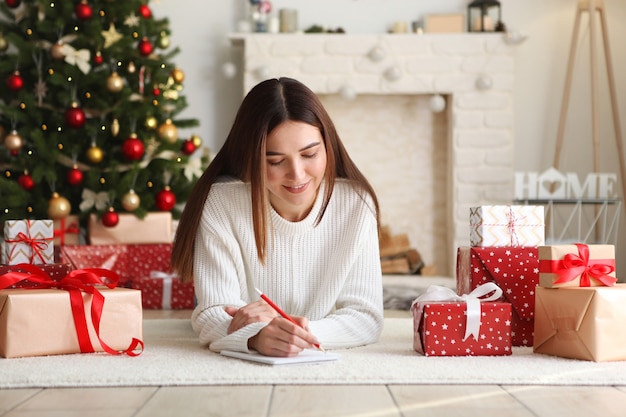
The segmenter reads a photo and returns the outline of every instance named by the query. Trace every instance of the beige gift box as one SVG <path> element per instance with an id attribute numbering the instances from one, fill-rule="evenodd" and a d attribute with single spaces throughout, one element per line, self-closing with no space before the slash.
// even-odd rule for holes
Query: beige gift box
<path id="1" fill-rule="evenodd" d="M 623 328 L 626 321 L 626 284 L 617 284 L 611 287 L 594 287 L 536 288 L 536 296 L 533 352 L 568 358 L 588 360 L 596 362 L 626 360 L 626 333 Z"/>
<path id="2" fill-rule="evenodd" d="M 95 214 L 91 214 L 89 218 L 88 227 L 89 241 L 91 245 L 141 244 L 173 243 L 173 233 L 172 216 L 171 212 L 150 212 L 142 220 L 132 214 L 125 213 L 119 214 L 119 221 L 117 225 L 113 227 L 105 227 Z"/>
<path id="3" fill-rule="evenodd" d="M 81 353 L 68 291 L 55 289 L 0 289 L 0 356 L 7 358 L 77 353 Z M 142 340 L 142 312 L 141 291 L 132 289 L 103 287 L 99 290 L 105 299 L 100 324 L 100 339 L 113 350 L 123 351 L 129 348 L 134 338 Z M 91 321 L 91 295 L 82 293 L 88 329 L 91 342 L 95 351 L 100 352 L 104 351 Z"/>
<path id="4" fill-rule="evenodd" d="M 590 286 L 606 286 L 613 285 L 616 280 L 615 265 L 615 250 L 614 245 L 599 245 L 573 244 L 571 245 L 560 245 L 542 246 L 538 247 L 539 265 L 539 285 L 546 288 Z M 571 262 L 563 263 L 566 256 L 571 256 Z M 581 284 L 582 273 L 580 271 L 584 272 L 587 276 Z M 585 259 L 584 249 L 586 248 L 588 259 Z M 565 282 L 556 282 L 563 279 Z"/>
<path id="5" fill-rule="evenodd" d="M 545 245 L 545 237 L 544 207 L 528 205 L 492 205 L 490 206 L 470 207 L 470 247 L 531 247 Z"/>

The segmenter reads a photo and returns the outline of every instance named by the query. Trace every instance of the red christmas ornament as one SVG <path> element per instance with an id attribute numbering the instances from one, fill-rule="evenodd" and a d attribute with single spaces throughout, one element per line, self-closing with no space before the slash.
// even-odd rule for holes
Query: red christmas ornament
<path id="1" fill-rule="evenodd" d="M 80 20 L 88 20 L 92 18 L 93 12 L 91 7 L 88 3 L 87 5 L 87 0 L 83 0 L 75 6 L 75 11 L 76 17 Z"/>
<path id="2" fill-rule="evenodd" d="M 23 88 L 24 84 L 24 81 L 19 72 L 20 71 L 16 71 L 8 77 L 6 81 L 6 84 L 10 91 L 18 91 Z"/>
<path id="3" fill-rule="evenodd" d="M 153 53 L 154 47 L 149 40 L 145 37 L 139 42 L 138 47 L 138 49 L 141 55 L 144 56 L 148 56 Z"/>
<path id="4" fill-rule="evenodd" d="M 196 149 L 196 147 L 192 140 L 185 140 L 183 143 L 182 147 L 181 152 L 186 155 L 190 155 L 194 153 Z"/>
<path id="5" fill-rule="evenodd" d="M 80 108 L 79 108 L 77 103 L 72 103 L 72 106 L 66 110 L 65 115 L 65 121 L 68 127 L 79 129 L 83 127 L 86 121 L 86 117 L 84 111 Z"/>
<path id="6" fill-rule="evenodd" d="M 102 222 L 105 227 L 115 227 L 119 222 L 119 216 L 117 212 L 112 208 L 114 207 L 110 207 L 107 212 L 104 213 L 101 218 Z"/>
<path id="7" fill-rule="evenodd" d="M 17 181 L 19 185 L 23 188 L 28 191 L 31 191 L 35 186 L 35 185 L 34 181 L 30 175 L 25 173 L 19 176 Z"/>
<path id="8" fill-rule="evenodd" d="M 175 194 L 171 191 L 169 186 L 166 186 L 163 190 L 159 191 L 155 196 L 155 205 L 158 210 L 163 211 L 169 211 L 173 209 L 176 204 L 176 198 Z"/>
<path id="9" fill-rule="evenodd" d="M 158 96 L 157 97 L 161 95 L 161 91 L 158 87 L 154 87 L 152 91 L 154 96 Z"/>
<path id="10" fill-rule="evenodd" d="M 100 51 L 97 51 L 94 56 L 93 60 L 94 64 L 99 65 L 103 63 L 104 61 L 102 54 Z"/>
<path id="11" fill-rule="evenodd" d="M 83 172 L 79 170 L 76 166 L 73 166 L 67 173 L 67 183 L 73 186 L 76 186 L 81 184 L 83 180 Z"/>
<path id="12" fill-rule="evenodd" d="M 143 142 L 134 134 L 130 134 L 132 135 L 126 139 L 122 145 L 122 149 L 121 150 L 125 158 L 133 161 L 138 160 L 143 156 L 145 149 Z"/>
<path id="13" fill-rule="evenodd" d="M 151 17 L 152 17 L 151 9 L 146 5 L 145 4 L 141 4 L 138 9 L 138 13 L 144 18 L 147 19 Z"/>
<path id="14" fill-rule="evenodd" d="M 12 8 L 17 8 L 21 4 L 21 0 L 5 0 L 5 4 L 9 7 Z"/>

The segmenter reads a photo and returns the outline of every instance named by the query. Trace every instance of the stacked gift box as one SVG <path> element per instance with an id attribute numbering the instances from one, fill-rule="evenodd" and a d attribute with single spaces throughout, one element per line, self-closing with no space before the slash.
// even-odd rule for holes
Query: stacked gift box
<path id="1" fill-rule="evenodd" d="M 3 229 L 2 264 L 0 268 L 0 333 L 0 357 L 16 357 L 61 354 L 103 352 L 135 356 L 143 351 L 141 291 L 118 287 L 119 278 L 115 272 L 102 268 L 75 269 L 70 263 L 54 263 L 54 225 L 52 219 L 37 220 L 10 220 L 5 222 Z"/>
<path id="2" fill-rule="evenodd" d="M 493 282 L 503 289 L 502 301 L 509 302 L 512 307 L 512 322 L 511 326 L 513 346 L 533 346 L 535 298 L 535 289 L 539 281 L 538 247 L 545 244 L 544 206 L 520 205 L 495 205 L 470 208 L 470 247 L 458 247 L 456 277 L 458 294 L 464 294 L 487 282 Z"/>
<path id="3" fill-rule="evenodd" d="M 623 328 L 626 321 L 626 284 L 617 284 L 615 268 L 615 251 L 613 245 L 600 245 L 574 244 L 545 246 L 539 248 L 540 275 L 539 285 L 536 289 L 535 336 L 533 347 L 533 352 L 569 358 L 588 360 L 596 362 L 626 360 L 626 333 Z"/>

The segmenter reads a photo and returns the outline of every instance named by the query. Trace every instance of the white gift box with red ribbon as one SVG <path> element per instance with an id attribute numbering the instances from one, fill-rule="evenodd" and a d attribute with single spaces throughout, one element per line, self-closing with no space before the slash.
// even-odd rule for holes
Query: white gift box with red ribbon
<path id="1" fill-rule="evenodd" d="M 545 230 L 544 207 L 533 205 L 490 205 L 470 208 L 470 247 L 533 247 L 545 245 Z"/>

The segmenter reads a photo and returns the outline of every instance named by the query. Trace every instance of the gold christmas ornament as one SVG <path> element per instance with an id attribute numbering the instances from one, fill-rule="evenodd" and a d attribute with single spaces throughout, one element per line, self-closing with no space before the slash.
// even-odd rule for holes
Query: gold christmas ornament
<path id="1" fill-rule="evenodd" d="M 181 84 L 183 83 L 185 76 L 184 72 L 181 70 L 177 68 L 173 70 L 172 70 L 171 74 L 170 74 L 176 83 Z"/>
<path id="2" fill-rule="evenodd" d="M 50 51 L 51 56 L 54 60 L 61 61 L 65 59 L 65 56 L 62 50 L 64 45 L 62 42 L 58 42 L 51 46 Z"/>
<path id="3" fill-rule="evenodd" d="M 158 122 L 155 116 L 150 116 L 148 117 L 147 117 L 144 123 L 144 126 L 148 129 L 153 130 L 157 128 Z"/>
<path id="4" fill-rule="evenodd" d="M 202 145 L 202 140 L 198 135 L 194 134 L 189 138 L 195 147 L 196 148 L 200 148 Z"/>
<path id="5" fill-rule="evenodd" d="M 167 119 L 164 124 L 160 125 L 157 131 L 158 137 L 162 140 L 173 144 L 178 140 L 178 136 L 177 127 L 173 123 L 171 119 Z"/>
<path id="6" fill-rule="evenodd" d="M 140 205 L 140 198 L 132 188 L 130 191 L 123 196 L 122 201 L 122 205 L 125 210 L 131 212 L 138 208 Z"/>
<path id="7" fill-rule="evenodd" d="M 48 212 L 48 216 L 53 220 L 60 220 L 66 217 L 70 214 L 71 210 L 71 205 L 69 201 L 64 197 L 60 195 L 55 191 L 49 201 Z"/>
<path id="8" fill-rule="evenodd" d="M 119 120 L 116 118 L 114 118 L 111 124 L 110 131 L 111 129 L 111 133 L 115 138 L 119 134 L 120 128 Z"/>
<path id="9" fill-rule="evenodd" d="M 103 150 L 99 147 L 95 145 L 92 145 L 86 152 L 86 156 L 89 161 L 95 164 L 100 163 L 103 159 L 104 155 Z"/>
<path id="10" fill-rule="evenodd" d="M 4 51 L 8 50 L 9 44 L 6 38 L 0 32 L 0 52 L 4 52 Z"/>
<path id="11" fill-rule="evenodd" d="M 23 144 L 23 140 L 16 130 L 12 130 L 10 133 L 5 136 L 4 140 L 4 144 L 7 149 L 12 150 L 18 150 L 22 148 Z"/>
<path id="12" fill-rule="evenodd" d="M 117 72 L 113 72 L 107 79 L 106 83 L 108 91 L 116 93 L 119 92 L 123 89 L 124 85 L 124 80 Z"/>
<path id="13" fill-rule="evenodd" d="M 161 49 L 167 49 L 170 45 L 170 40 L 168 36 L 164 33 L 163 32 L 157 42 L 157 46 Z"/>
<path id="14" fill-rule="evenodd" d="M 136 72 L 136 66 L 133 61 L 130 61 L 127 67 L 127 71 L 132 74 Z"/>

